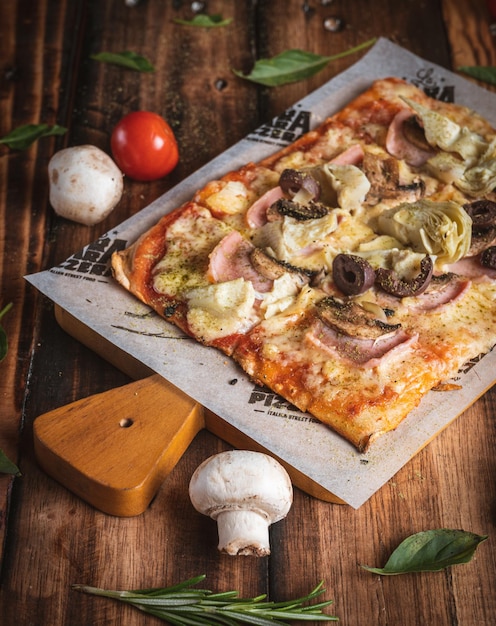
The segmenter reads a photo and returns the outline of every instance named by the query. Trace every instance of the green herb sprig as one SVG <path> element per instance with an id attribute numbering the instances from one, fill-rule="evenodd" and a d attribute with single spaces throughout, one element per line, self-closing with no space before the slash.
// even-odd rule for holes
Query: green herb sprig
<path id="1" fill-rule="evenodd" d="M 487 83 L 492 85 L 496 85 L 496 67 L 492 66 L 459 66 L 458 71 L 466 74 L 471 77 L 476 79 Z"/>
<path id="2" fill-rule="evenodd" d="M 223 27 L 228 25 L 232 22 L 232 18 L 223 18 L 222 15 L 218 14 L 209 15 L 205 14 L 196 14 L 191 20 L 187 20 L 179 18 L 174 18 L 174 22 L 181 25 L 196 27 L 210 28 Z"/>
<path id="3" fill-rule="evenodd" d="M 177 626 L 200 626 L 221 624 L 231 626 L 241 623 L 262 626 L 285 625 L 288 620 L 321 621 L 338 621 L 339 618 L 322 613 L 322 609 L 330 605 L 333 601 L 327 601 L 306 605 L 324 591 L 322 582 L 313 589 L 308 595 L 298 599 L 279 602 L 265 602 L 265 595 L 249 599 L 239 598 L 236 591 L 214 593 L 208 590 L 190 588 L 206 579 L 204 574 L 170 587 L 125 591 L 106 590 L 84 585 L 73 585 L 73 589 L 86 593 L 115 599 L 126 603 Z"/>
<path id="4" fill-rule="evenodd" d="M 27 148 L 37 140 L 43 137 L 55 135 L 62 135 L 67 132 L 67 128 L 57 125 L 50 126 L 44 122 L 43 124 L 30 124 L 22 125 L 14 129 L 9 133 L 0 139 L 0 143 L 6 144 L 9 148 L 17 150 L 23 150 Z"/>
<path id="5" fill-rule="evenodd" d="M 21 473 L 17 465 L 12 462 L 3 451 L 0 447 L 0 473 L 9 474 L 17 476 L 21 476 Z"/>
<path id="6" fill-rule="evenodd" d="M 265 86 L 278 86 L 308 78 L 314 75 L 326 67 L 330 62 L 354 53 L 372 45 L 377 40 L 374 38 L 345 51 L 328 57 L 297 49 L 287 50 L 269 59 L 261 59 L 257 61 L 249 75 L 233 69 L 234 74 L 240 77 Z"/>
<path id="7" fill-rule="evenodd" d="M 383 568 L 378 568 L 361 565 L 363 568 L 370 572 L 382 575 L 393 575 L 417 572 L 435 572 L 456 564 L 468 563 L 472 558 L 478 545 L 489 537 L 461 530 L 451 529 L 436 529 L 416 533 L 406 538 L 393 552 Z"/>
<path id="8" fill-rule="evenodd" d="M 144 57 L 132 51 L 115 52 L 108 52 L 104 51 L 90 55 L 91 59 L 101 62 L 121 66 L 139 72 L 150 73 L 155 71 L 153 64 Z"/>

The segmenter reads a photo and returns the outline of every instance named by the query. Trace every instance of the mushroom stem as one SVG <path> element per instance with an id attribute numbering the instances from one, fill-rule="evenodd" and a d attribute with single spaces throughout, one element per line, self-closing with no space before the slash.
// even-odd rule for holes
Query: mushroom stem
<path id="1" fill-rule="evenodd" d="M 195 509 L 217 521 L 219 539 L 218 550 L 229 555 L 262 556 L 270 555 L 269 534 L 269 525 L 286 517 L 292 504 L 293 494 L 291 479 L 282 465 L 271 456 L 257 452 L 245 450 L 232 450 L 213 455 L 198 466 L 192 476 L 189 486 L 190 499 Z"/>
<path id="2" fill-rule="evenodd" d="M 218 549 L 230 555 L 263 556 L 270 554 L 269 533 L 269 525 L 267 517 L 255 511 L 245 510 L 227 510 L 220 513 L 217 518 L 218 532 L 219 540 Z"/>

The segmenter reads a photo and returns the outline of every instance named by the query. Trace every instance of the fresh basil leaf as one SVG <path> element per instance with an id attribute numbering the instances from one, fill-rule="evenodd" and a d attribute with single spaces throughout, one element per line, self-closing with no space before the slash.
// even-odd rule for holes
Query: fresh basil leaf
<path id="1" fill-rule="evenodd" d="M 462 66 L 458 68 L 458 71 L 462 72 L 476 79 L 487 83 L 492 85 L 496 85 L 496 67 L 492 66 Z"/>
<path id="2" fill-rule="evenodd" d="M 62 135 L 66 133 L 67 129 L 58 125 L 49 126 L 48 124 L 27 124 L 18 127 L 0 139 L 0 143 L 6 144 L 9 148 L 17 150 L 24 150 L 37 140 L 43 137 L 55 135 Z"/>
<path id="3" fill-rule="evenodd" d="M 0 362 L 6 357 L 8 349 L 8 339 L 6 333 L 1 324 L 0 325 Z M 12 303 L 7 304 L 0 312 L 0 321 L 4 315 L 9 311 L 12 306 Z"/>
<path id="4" fill-rule="evenodd" d="M 6 455 L 1 448 L 0 451 L 0 473 L 10 474 L 18 476 L 22 475 L 19 469 Z"/>
<path id="5" fill-rule="evenodd" d="M 487 536 L 482 536 L 462 530 L 446 529 L 435 529 L 414 534 L 407 538 L 396 548 L 383 568 L 378 568 L 361 565 L 365 569 L 373 573 L 384 575 L 392 575 L 416 572 L 434 572 L 456 564 L 466 563 L 471 560 L 478 545 L 487 539 Z"/>
<path id="6" fill-rule="evenodd" d="M 232 70 L 237 76 L 265 86 L 278 86 L 309 78 L 325 68 L 330 62 L 351 54 L 371 45 L 375 42 L 374 38 L 343 52 L 330 56 L 323 56 L 297 49 L 291 49 L 283 52 L 269 59 L 261 59 L 257 61 L 249 74 L 244 74 L 236 70 Z"/>
<path id="7" fill-rule="evenodd" d="M 322 70 L 329 63 L 329 57 L 321 56 L 310 52 L 306 52 L 302 50 L 292 49 L 284 52 L 270 59 L 261 59 L 256 62 L 254 68 L 247 76 L 238 71 L 233 70 L 236 75 L 256 83 L 268 86 L 276 86 L 294 82 L 310 77 Z"/>
<path id="8" fill-rule="evenodd" d="M 146 58 L 131 51 L 124 51 L 119 53 L 107 52 L 102 52 L 91 55 L 92 59 L 102 62 L 117 65 L 141 72 L 154 72 L 155 68 Z"/>
<path id="9" fill-rule="evenodd" d="M 183 25 L 189 26 L 209 28 L 220 27 L 226 26 L 232 22 L 232 18 L 223 19 L 221 15 L 217 14 L 213 15 L 197 14 L 190 20 L 186 20 L 179 18 L 175 18 L 173 22 Z"/>

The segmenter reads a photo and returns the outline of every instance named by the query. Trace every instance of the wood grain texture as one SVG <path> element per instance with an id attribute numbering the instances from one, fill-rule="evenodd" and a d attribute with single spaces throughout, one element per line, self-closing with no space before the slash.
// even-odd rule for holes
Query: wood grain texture
<path id="1" fill-rule="evenodd" d="M 457 3 L 450 0 L 443 0 L 443 14 L 449 38 L 452 69 L 456 70 L 461 66 L 479 65 L 484 66 L 496 65 L 496 52 L 493 35 L 491 33 L 491 21 L 486 3 L 476 0 L 461 0 Z"/>
<path id="2" fill-rule="evenodd" d="M 231 68 L 249 71 L 256 59 L 296 46 L 322 54 L 334 54 L 373 37 L 384 36 L 435 63 L 451 68 L 473 64 L 496 64 L 488 17 L 482 0 L 385 1 L 283 2 L 208 2 L 208 12 L 234 17 L 227 29 L 193 29 L 173 24 L 174 16 L 190 17 L 190 3 L 147 0 L 130 9 L 122 0 L 38 0 L 11 0 L 0 4 L 0 137 L 22 123 L 58 123 L 69 127 L 66 137 L 43 139 L 19 154 L 0 145 L 0 305 L 11 300 L 15 306 L 2 322 L 9 334 L 10 350 L 1 365 L 0 444 L 21 467 L 22 479 L 0 478 L 0 542 L 4 548 L 0 576 L 0 622 L 7 625 L 64 626 L 150 625 L 162 623 L 118 604 L 71 591 L 73 582 L 113 588 L 134 588 L 171 584 L 201 573 L 207 574 L 207 585 L 214 590 L 238 589 L 245 597 L 267 592 L 274 600 L 304 594 L 322 578 L 341 624 L 385 626 L 491 626 L 496 620 L 496 567 L 495 532 L 496 472 L 495 389 L 490 391 L 435 439 L 359 510 L 319 501 L 296 488 L 294 504 L 287 518 L 271 527 L 272 556 L 262 559 L 228 557 L 217 552 L 216 523 L 193 510 L 186 490 L 193 471 L 208 455 L 230 448 L 222 439 L 204 430 L 197 435 L 143 515 L 125 519 L 98 512 L 47 476 L 36 463 L 33 450 L 33 419 L 72 401 L 130 382 L 130 378 L 94 352 L 66 334 L 55 319 L 53 305 L 27 285 L 22 275 L 55 265 L 143 207 L 220 152 L 357 60 L 358 56 L 343 57 L 309 80 L 272 89 L 261 88 L 233 76 Z M 91 229 L 56 218 L 49 205 L 46 166 L 55 149 L 88 142 L 108 150 L 109 130 L 122 115 L 135 108 L 149 108 L 164 114 L 177 132 L 182 161 L 170 177 L 150 184 L 127 182 L 122 202 L 105 221 Z M 397 544 L 411 533 L 435 527 L 454 527 L 490 535 L 471 563 L 438 573 L 384 578 L 365 572 L 359 565 L 383 565 Z M 152 59 L 158 70 L 152 75 L 137 74 L 90 60 L 92 52 L 132 49 Z M 344 30 L 332 34 L 323 28 L 324 18 L 338 14 L 346 21 Z"/>

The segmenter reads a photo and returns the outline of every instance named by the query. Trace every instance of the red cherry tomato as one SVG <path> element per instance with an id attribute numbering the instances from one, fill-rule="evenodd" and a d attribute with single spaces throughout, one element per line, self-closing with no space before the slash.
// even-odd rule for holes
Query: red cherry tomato
<path id="1" fill-rule="evenodd" d="M 111 149 L 115 162 L 124 174 L 135 180 L 142 181 L 150 181 L 164 177 L 174 169 L 178 162 L 179 156 L 177 144 L 173 131 L 167 122 L 159 115 L 153 112 L 137 111 L 124 116 L 113 129 L 111 137 Z"/>

